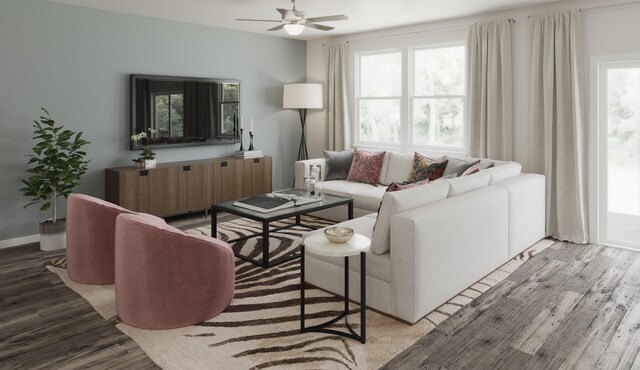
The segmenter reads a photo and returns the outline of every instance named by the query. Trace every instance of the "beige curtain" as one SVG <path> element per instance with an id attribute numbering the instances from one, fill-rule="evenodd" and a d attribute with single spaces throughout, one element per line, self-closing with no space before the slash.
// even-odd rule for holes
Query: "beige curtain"
<path id="1" fill-rule="evenodd" d="M 511 160 L 513 155 L 512 73 L 511 46 L 511 30 L 510 23 L 507 19 L 473 24 L 469 27 L 468 36 L 469 113 L 470 133 L 470 156 L 506 160 Z"/>
<path id="2" fill-rule="evenodd" d="M 585 191 L 585 131 L 586 127 L 583 100 L 584 89 L 582 71 L 582 40 L 581 17 L 579 12 L 566 11 L 535 16 L 531 17 L 532 25 L 531 128 L 532 171 L 546 175 L 546 195 L 547 233 L 557 239 L 580 243 L 587 243 L 588 239 Z"/>
<path id="3" fill-rule="evenodd" d="M 325 97 L 327 113 L 327 122 L 329 138 L 329 148 L 332 150 L 341 150 L 351 147 L 351 129 L 349 121 L 347 86 L 347 70 L 348 46 L 346 42 L 340 42 L 325 46 L 325 65 L 326 93 Z"/>

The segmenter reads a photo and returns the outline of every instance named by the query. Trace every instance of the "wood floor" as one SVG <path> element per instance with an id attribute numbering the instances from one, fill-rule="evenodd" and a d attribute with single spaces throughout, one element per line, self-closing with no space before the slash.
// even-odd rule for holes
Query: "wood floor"
<path id="1" fill-rule="evenodd" d="M 526 263 L 505 280 L 440 325 L 433 331 L 386 365 L 386 369 L 444 368 L 505 369 L 556 369 L 563 368 L 640 369 L 640 254 L 602 246 L 580 246 L 558 243 Z M 0 250 L 0 369 L 11 368 L 157 368 L 134 342 L 95 312 L 90 305 L 42 266 L 43 262 L 65 254 L 62 252 L 40 252 L 37 245 Z"/>
<path id="2" fill-rule="evenodd" d="M 640 369 L 640 253 L 599 246 L 580 246 L 562 243 L 557 243 L 522 266 L 503 281 L 451 317 L 385 366 L 385 369 L 457 369 L 461 368 L 478 369 Z"/>
<path id="3" fill-rule="evenodd" d="M 60 278 L 43 267 L 43 263 L 57 257 L 65 256 L 65 252 L 41 252 L 37 243 L 29 246 L 0 250 L 0 369 L 77 368 L 115 368 L 142 369 L 157 368 L 136 343 L 103 318 L 82 298 L 63 283 Z"/>

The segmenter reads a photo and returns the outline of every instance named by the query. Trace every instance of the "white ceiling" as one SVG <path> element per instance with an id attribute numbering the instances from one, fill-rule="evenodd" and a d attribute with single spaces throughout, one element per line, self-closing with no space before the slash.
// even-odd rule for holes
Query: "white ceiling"
<path id="1" fill-rule="evenodd" d="M 307 28 L 298 38 L 308 40 L 331 36 L 393 27 L 459 17 L 488 12 L 563 1 L 564 0 L 298 0 L 297 7 L 308 17 L 342 14 L 349 16 L 349 20 L 322 23 L 336 28 L 332 31 L 324 32 Z M 274 8 L 291 8 L 291 0 L 48 0 L 55 2 L 178 21 L 285 37 L 290 37 L 282 30 L 267 33 L 266 29 L 273 27 L 277 23 L 247 22 L 238 22 L 235 18 L 280 19 L 279 13 Z"/>

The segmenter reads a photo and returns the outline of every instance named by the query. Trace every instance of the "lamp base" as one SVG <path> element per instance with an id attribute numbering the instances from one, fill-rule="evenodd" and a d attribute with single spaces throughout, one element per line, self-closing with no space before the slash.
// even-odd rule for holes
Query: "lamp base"
<path id="1" fill-rule="evenodd" d="M 299 111 L 301 123 L 301 137 L 298 154 L 298 161 L 307 160 L 308 158 L 308 154 L 306 142 L 305 125 L 306 127 L 306 117 L 307 109 L 301 108 Z"/>

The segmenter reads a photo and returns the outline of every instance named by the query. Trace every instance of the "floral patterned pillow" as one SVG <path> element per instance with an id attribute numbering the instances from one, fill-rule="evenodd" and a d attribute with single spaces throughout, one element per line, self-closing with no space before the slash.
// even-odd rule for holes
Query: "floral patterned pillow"
<path id="1" fill-rule="evenodd" d="M 377 185 L 386 152 L 382 151 L 383 152 L 374 153 L 363 150 L 355 149 L 352 164 L 346 181 L 367 183 L 373 185 Z"/>
<path id="2" fill-rule="evenodd" d="M 414 153 L 413 166 L 412 170 L 409 176 L 408 182 L 417 182 L 426 179 L 428 179 L 432 181 L 442 177 L 448 162 L 447 160 L 440 162 L 417 153 Z"/>

